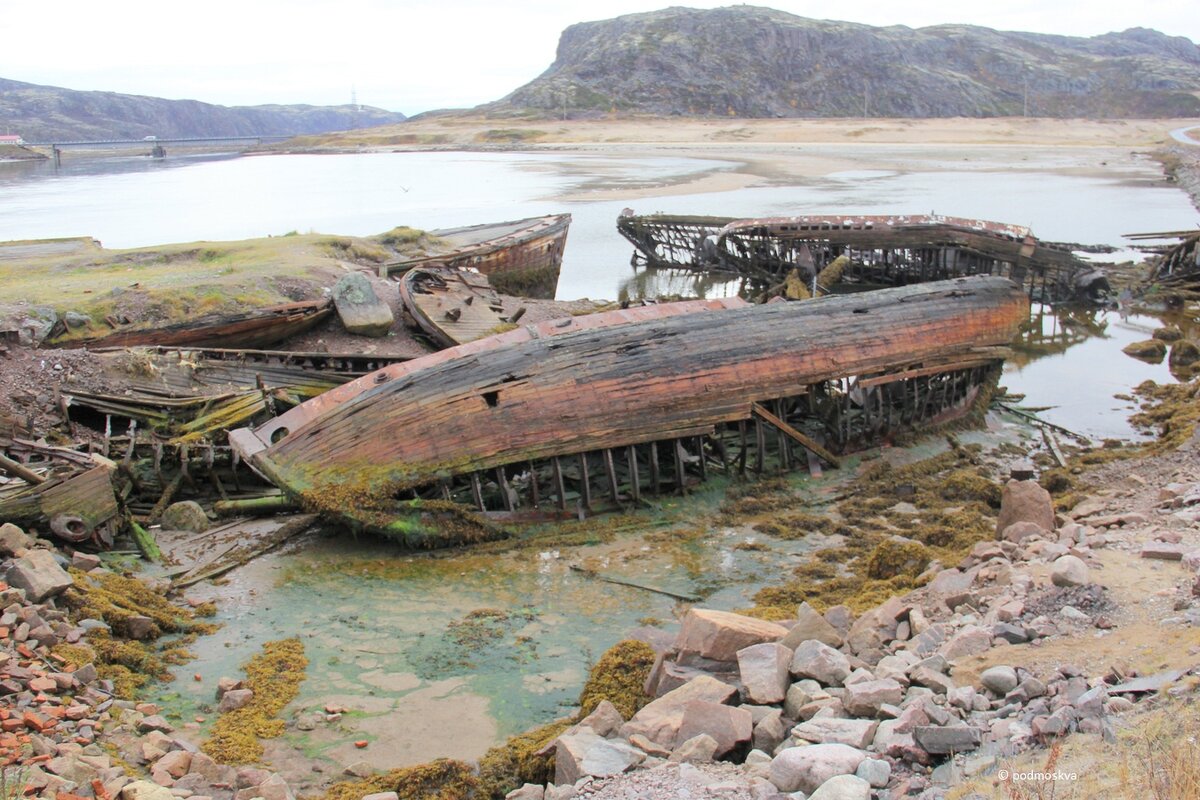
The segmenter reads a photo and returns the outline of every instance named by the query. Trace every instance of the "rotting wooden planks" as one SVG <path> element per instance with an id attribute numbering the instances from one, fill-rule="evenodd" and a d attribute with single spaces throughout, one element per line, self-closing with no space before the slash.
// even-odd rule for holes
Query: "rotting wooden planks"
<path id="1" fill-rule="evenodd" d="M 345 399 L 335 404 L 321 403 L 319 414 L 295 416 L 303 425 L 242 432 L 230 440 L 267 475 L 290 492 L 390 493 L 444 476 L 492 469 L 507 464 L 703 434 L 715 425 L 751 419 L 752 404 L 800 394 L 812 383 L 850 376 L 871 377 L 937 363 L 949 370 L 962 361 L 977 361 L 976 347 L 992 355 L 1009 342 L 1028 313 L 1028 300 L 1018 286 L 1003 278 L 976 277 L 804 302 L 737 308 L 709 314 L 687 314 L 522 341 L 491 349 L 409 362 L 401 373 L 384 370 L 341 388 Z"/>

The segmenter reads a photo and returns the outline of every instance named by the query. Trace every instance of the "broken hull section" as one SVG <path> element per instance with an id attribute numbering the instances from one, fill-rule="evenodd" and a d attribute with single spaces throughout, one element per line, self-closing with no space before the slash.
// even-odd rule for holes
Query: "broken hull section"
<path id="1" fill-rule="evenodd" d="M 983 277 L 799 303 L 783 303 L 669 317 L 513 343 L 483 351 L 400 364 L 340 388 L 341 400 L 304 419 L 303 405 L 290 412 L 298 426 L 236 431 L 230 442 L 262 472 L 312 508 L 334 511 L 370 508 L 398 500 L 463 500 L 479 509 L 509 511 L 522 507 L 591 508 L 596 477 L 616 503 L 638 500 L 642 490 L 685 489 L 689 470 L 704 474 L 711 462 L 743 470 L 764 467 L 766 425 L 780 432 L 779 466 L 800 464 L 803 452 L 787 429 L 814 431 L 836 449 L 902 427 L 921 424 L 968 403 L 995 373 L 1029 308 L 1025 294 L 1009 280 Z M 730 448 L 730 433 L 742 448 Z"/>
<path id="2" fill-rule="evenodd" d="M 58 339 L 45 343 L 52 347 L 81 347 L 90 348 L 153 346 L 223 348 L 264 348 L 307 331 L 326 319 L 333 311 L 332 301 L 326 299 L 292 303 L 256 309 L 238 314 L 211 315 L 163 326 L 120 329 L 104 335 L 80 339 Z"/>
<path id="3" fill-rule="evenodd" d="M 571 218 L 571 214 L 558 214 L 506 222 L 430 231 L 430 235 L 449 241 L 454 248 L 449 252 L 411 260 L 386 264 L 379 269 L 381 277 L 397 275 L 414 268 L 431 267 L 454 269 L 471 268 L 487 275 L 494 289 L 505 294 L 545 299 L 555 298 L 562 259 Z"/>
<path id="4" fill-rule="evenodd" d="M 975 275 L 995 275 L 1009 278 L 1025 287 L 1031 298 L 1045 303 L 1093 299 L 1108 290 L 1108 284 L 1100 270 L 1073 255 L 1066 247 L 1039 241 L 1026 226 L 938 215 L 805 216 L 728 220 L 718 217 L 624 216 L 618 219 L 618 228 L 651 266 L 726 272 L 773 285 L 794 268 L 810 279 L 843 254 L 849 261 L 842 274 L 845 283 L 878 286 L 897 286 Z"/>

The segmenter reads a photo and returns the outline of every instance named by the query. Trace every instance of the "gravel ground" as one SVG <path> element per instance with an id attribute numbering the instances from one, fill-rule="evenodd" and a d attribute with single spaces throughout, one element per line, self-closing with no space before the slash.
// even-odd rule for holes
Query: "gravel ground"
<path id="1" fill-rule="evenodd" d="M 716 762 L 697 764 L 682 764 L 668 763 L 646 770 L 628 773 L 594 782 L 581 790 L 578 797 L 596 800 L 753 800 L 749 780 L 739 767 L 731 764 Z"/>

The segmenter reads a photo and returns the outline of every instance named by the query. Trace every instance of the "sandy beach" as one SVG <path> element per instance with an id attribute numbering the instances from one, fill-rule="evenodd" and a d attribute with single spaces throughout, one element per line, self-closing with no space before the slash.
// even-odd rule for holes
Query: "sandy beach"
<path id="1" fill-rule="evenodd" d="M 1083 176 L 1125 174 L 1131 179 L 1145 179 L 1147 167 L 1158 170 L 1155 153 L 1172 142 L 1171 131 L 1199 124 L 1200 120 L 1102 120 L 1026 118 L 962 119 L 816 119 L 810 120 L 617 118 L 593 120 L 515 120 L 456 114 L 425 117 L 398 125 L 299 140 L 286 148 L 337 151 L 503 150 L 507 151 L 577 153 L 582 156 L 652 156 L 708 159 L 726 163 L 705 173 L 655 184 L 611 186 L 600 180 L 583 191 L 554 197 L 559 201 L 606 200 L 726 191 L 756 186 L 779 185 L 842 173 L 932 171 L 1046 171 Z"/>

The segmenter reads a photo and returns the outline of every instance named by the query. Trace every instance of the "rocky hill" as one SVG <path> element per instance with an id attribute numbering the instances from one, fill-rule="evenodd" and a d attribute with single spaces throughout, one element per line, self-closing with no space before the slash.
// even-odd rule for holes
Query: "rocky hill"
<path id="1" fill-rule="evenodd" d="M 485 110 L 493 112 L 533 111 L 578 116 L 618 110 L 662 114 L 759 117 L 872 116 L 886 117 L 1003 116 L 1102 117 L 1200 116 L 1200 48 L 1188 39 L 1139 28 L 1087 38 L 1006 32 L 958 24 L 915 29 L 809 19 L 766 8 L 742 6 L 710 10 L 675 8 L 573 25 L 562 33 L 555 61 L 545 73 Z"/>
<path id="2" fill-rule="evenodd" d="M 174 100 L 108 92 L 80 91 L 0 79 L 0 117 L 6 129 L 19 134 L 26 140 L 136 138 L 153 135 L 162 138 L 184 137 L 310 134 L 395 123 L 405 120 L 405 115 L 375 108 L 347 105 L 328 107 L 301 105 L 269 105 L 242 107 L 227 107 L 191 100 Z"/>

